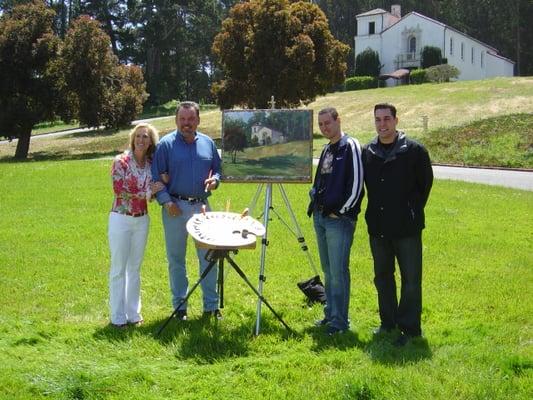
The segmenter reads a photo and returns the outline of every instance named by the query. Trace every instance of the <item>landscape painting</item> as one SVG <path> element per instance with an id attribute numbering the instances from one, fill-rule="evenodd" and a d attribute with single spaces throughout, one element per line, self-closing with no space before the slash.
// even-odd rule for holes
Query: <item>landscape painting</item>
<path id="1" fill-rule="evenodd" d="M 223 112 L 222 125 L 222 179 L 227 181 L 242 182 L 282 183 L 287 182 L 312 182 L 312 123 L 313 119 L 312 110 L 296 110 L 280 109 L 278 110 L 227 110 Z"/>

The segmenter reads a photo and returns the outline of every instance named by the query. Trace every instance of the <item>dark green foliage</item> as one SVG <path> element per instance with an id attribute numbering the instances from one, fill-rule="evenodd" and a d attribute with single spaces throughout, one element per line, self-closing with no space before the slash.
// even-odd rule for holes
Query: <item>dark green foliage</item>
<path id="1" fill-rule="evenodd" d="M 410 83 L 415 84 L 420 84 L 428 82 L 425 69 L 416 69 L 410 71 Z"/>
<path id="2" fill-rule="evenodd" d="M 359 76 L 367 76 L 378 77 L 382 66 L 380 62 L 378 53 L 369 48 L 368 48 L 357 55 L 355 63 L 355 70 L 354 75 Z"/>
<path id="3" fill-rule="evenodd" d="M 213 51 L 225 76 L 213 85 L 213 91 L 221 108 L 228 108 L 239 105 L 255 108 L 267 108 L 271 95 L 275 96 L 278 107 L 290 107 L 313 101 L 317 95 L 324 94 L 335 85 L 341 83 L 344 79 L 346 68 L 345 58 L 349 50 L 347 46 L 334 39 L 329 30 L 326 18 L 318 6 L 309 3 L 299 2 L 290 3 L 286 0 L 253 0 L 248 2 L 240 3 L 233 7 L 228 18 L 223 22 L 222 31 L 214 38 Z"/>
<path id="4" fill-rule="evenodd" d="M 224 132 L 223 143 L 224 151 L 229 152 L 231 155 L 232 163 L 235 163 L 237 154 L 238 151 L 243 152 L 247 145 L 247 137 L 245 132 L 246 126 L 241 123 L 241 121 L 234 121 L 230 120 L 224 124 Z"/>
<path id="5" fill-rule="evenodd" d="M 140 113 L 146 96 L 141 68 L 120 66 L 110 47 L 109 37 L 100 29 L 98 22 L 86 16 L 73 22 L 63 42 L 53 31 L 54 12 L 39 0 L 15 7 L 0 17 L 0 69 L 3 73 L 0 88 L 0 135 L 10 138 L 19 138 L 15 158 L 27 158 L 32 127 L 42 121 L 55 120 L 58 115 L 67 122 L 73 119 L 92 127 L 103 125 L 114 128 L 127 123 Z"/>
<path id="6" fill-rule="evenodd" d="M 423 69 L 431 67 L 431 66 L 443 64 L 442 59 L 441 49 L 437 47 L 431 46 L 425 46 L 421 52 L 421 65 Z"/>
<path id="7" fill-rule="evenodd" d="M 369 89 L 378 87 L 378 81 L 376 77 L 370 76 L 356 76 L 345 79 L 344 88 L 345 91 L 360 90 Z"/>
<path id="8" fill-rule="evenodd" d="M 81 123 L 91 127 L 103 126 L 116 128 L 127 124 L 142 111 L 142 105 L 147 97 L 144 80 L 140 67 L 119 65 L 117 57 L 112 53 L 109 36 L 100 29 L 98 22 L 85 15 L 73 22 L 65 38 L 61 58 L 58 62 L 58 67 L 59 74 L 62 79 L 62 94 L 68 104 L 58 112 L 63 119 L 67 120 L 73 116 Z"/>
<path id="9" fill-rule="evenodd" d="M 0 94 L 0 136 L 19 139 L 15 155 L 17 159 L 26 158 L 28 152 L 32 127 L 39 121 L 53 118 L 55 108 L 54 100 L 56 96 L 55 80 L 52 71 L 53 60 L 58 56 L 59 48 L 59 40 L 53 35 L 52 26 L 54 13 L 38 0 L 34 2 L 16 7 L 10 12 L 3 14 L 0 18 L 0 69 L 1 73 Z"/>

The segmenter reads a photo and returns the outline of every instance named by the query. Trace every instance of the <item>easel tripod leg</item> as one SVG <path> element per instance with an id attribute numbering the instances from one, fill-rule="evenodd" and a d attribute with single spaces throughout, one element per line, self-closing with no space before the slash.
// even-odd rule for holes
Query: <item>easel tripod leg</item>
<path id="1" fill-rule="evenodd" d="M 172 319 L 177 313 L 182 305 L 186 303 L 189 298 L 202 281 L 208 274 L 217 262 L 217 259 L 212 259 L 207 267 L 200 276 L 198 280 L 192 287 L 188 292 L 185 297 L 181 300 L 172 313 L 165 322 L 159 329 L 156 334 L 158 337 L 160 334 L 169 323 Z"/>
<path id="2" fill-rule="evenodd" d="M 254 292 L 258 297 L 270 310 L 275 316 L 289 332 L 293 333 L 292 329 L 287 325 L 279 314 L 275 311 L 264 297 L 252 284 L 244 273 L 236 263 L 227 255 L 226 258 L 230 264 L 239 275 L 247 284 Z"/>

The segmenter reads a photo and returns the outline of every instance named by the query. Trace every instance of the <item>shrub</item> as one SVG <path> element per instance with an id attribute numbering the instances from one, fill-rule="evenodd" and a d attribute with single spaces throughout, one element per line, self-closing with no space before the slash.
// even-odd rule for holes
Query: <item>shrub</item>
<path id="1" fill-rule="evenodd" d="M 440 65 L 432 66 L 426 70 L 426 74 L 428 81 L 433 82 L 441 83 L 442 82 L 448 82 L 452 79 L 459 77 L 460 72 L 457 68 L 451 65 L 447 64 L 442 64 Z"/>
<path id="2" fill-rule="evenodd" d="M 378 53 L 369 48 L 368 48 L 357 55 L 355 62 L 355 69 L 354 76 L 365 76 L 378 77 L 382 66 L 380 62 Z"/>
<path id="3" fill-rule="evenodd" d="M 370 76 L 354 76 L 356 77 L 351 77 L 345 80 L 344 89 L 345 91 L 360 90 L 369 89 L 378 87 L 378 81 L 376 77 Z"/>
<path id="4" fill-rule="evenodd" d="M 428 68 L 432 66 L 443 64 L 442 59 L 441 49 L 437 47 L 431 46 L 424 46 L 421 52 L 421 65 L 423 69 Z"/>
<path id="5" fill-rule="evenodd" d="M 426 71 L 425 69 L 415 69 L 410 72 L 410 82 L 413 84 L 420 84 L 428 82 Z"/>

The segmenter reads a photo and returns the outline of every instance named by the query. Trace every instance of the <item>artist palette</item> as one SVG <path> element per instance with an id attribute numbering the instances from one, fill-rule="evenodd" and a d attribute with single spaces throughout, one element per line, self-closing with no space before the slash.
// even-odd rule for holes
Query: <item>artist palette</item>
<path id="1" fill-rule="evenodd" d="M 194 214 L 188 221 L 186 226 L 188 233 L 194 238 L 197 248 L 226 249 L 255 248 L 256 244 L 256 238 L 265 235 L 265 227 L 260 222 L 249 216 L 242 216 L 241 214 L 229 212 L 205 212 L 207 213 Z"/>

